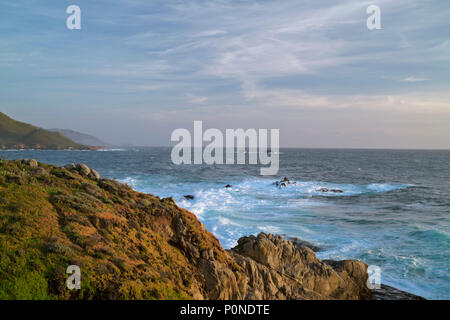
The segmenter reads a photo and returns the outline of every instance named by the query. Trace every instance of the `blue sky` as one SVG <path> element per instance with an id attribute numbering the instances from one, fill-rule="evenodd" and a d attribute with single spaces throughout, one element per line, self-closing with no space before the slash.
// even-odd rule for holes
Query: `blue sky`
<path id="1" fill-rule="evenodd" d="M 136 145 L 169 145 L 171 132 L 177 128 L 192 128 L 194 120 L 203 120 L 204 127 L 227 128 L 280 128 L 281 146 L 297 147 L 450 148 L 450 2 L 446 0 L 309 1 L 293 0 L 224 1 L 208 0 L 159 1 L 151 0 L 3 0 L 0 4 L 0 110 L 15 118 L 47 128 L 60 127 L 87 132 L 114 143 L 132 143 Z M 366 26 L 366 9 L 371 3 L 381 7 L 382 29 L 369 31 Z M 80 6 L 82 13 L 82 30 L 66 29 L 66 8 L 73 4 Z"/>

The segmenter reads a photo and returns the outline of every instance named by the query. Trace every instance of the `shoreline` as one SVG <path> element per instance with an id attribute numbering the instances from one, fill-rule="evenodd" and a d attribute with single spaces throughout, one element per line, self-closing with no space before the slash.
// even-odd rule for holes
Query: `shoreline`
<path id="1" fill-rule="evenodd" d="M 96 147 L 92 146 L 86 146 L 86 148 L 59 148 L 51 149 L 31 148 L 33 147 L 27 148 L 4 148 L 0 149 L 0 151 L 9 152 L 31 151 L 93 151 L 104 150 L 109 149 L 105 146 L 100 146 Z"/>
<path id="2" fill-rule="evenodd" d="M 43 255 L 41 259 L 69 259 L 83 264 L 88 278 L 93 283 L 97 283 L 97 266 L 104 265 L 112 287 L 130 285 L 135 290 L 140 282 L 144 281 L 145 292 L 156 294 L 159 299 L 167 299 L 176 292 L 181 297 L 187 295 L 193 299 L 241 299 L 245 300 L 304 299 L 322 300 L 335 299 L 421 299 L 417 296 L 385 285 L 378 293 L 367 289 L 367 264 L 354 260 L 335 261 L 318 259 L 313 251 L 304 243 L 284 240 L 281 236 L 261 233 L 257 236 L 242 237 L 235 248 L 224 250 L 215 236 L 208 232 L 194 214 L 177 206 L 171 197 L 164 199 L 135 191 L 126 185 L 114 180 L 102 179 L 95 171 L 82 164 L 60 167 L 39 163 L 34 160 L 1 160 L 0 165 L 7 174 L 0 177 L 0 189 L 11 190 L 6 195 L 15 198 L 27 196 L 21 188 L 14 190 L 14 184 L 32 190 L 33 196 L 29 201 L 40 201 L 39 207 L 48 206 L 44 216 L 35 218 L 31 215 L 32 209 L 20 208 L 27 203 L 15 204 L 25 214 L 23 219 L 57 219 L 61 223 L 50 226 L 57 238 L 53 240 L 45 240 L 40 233 L 41 229 L 33 229 L 28 225 L 40 225 L 40 220 L 33 223 L 29 222 L 21 227 L 45 243 L 43 248 L 48 247 L 56 256 Z M 135 293 L 127 298 L 115 290 L 104 288 L 100 284 L 84 292 L 88 296 L 115 299 L 143 299 L 143 295 Z M 150 282 L 138 275 L 137 264 L 146 270 L 144 274 L 155 274 Z M 76 298 L 58 292 L 59 299 Z M 149 243 L 144 239 L 157 239 L 161 244 Z M 7 197 L 4 201 L 9 209 L 13 203 Z M 138 243 L 138 251 L 129 245 L 133 242 Z M 19 232 L 15 241 L 24 241 Z M 4 208 L 0 207 L 0 213 L 7 214 Z M 123 271 L 116 275 L 115 267 Z M 119 242 L 110 241 L 111 236 Z M 136 232 L 142 235 L 135 239 Z M 185 267 L 190 270 L 186 275 Z M 49 267 L 45 263 L 42 268 Z"/>

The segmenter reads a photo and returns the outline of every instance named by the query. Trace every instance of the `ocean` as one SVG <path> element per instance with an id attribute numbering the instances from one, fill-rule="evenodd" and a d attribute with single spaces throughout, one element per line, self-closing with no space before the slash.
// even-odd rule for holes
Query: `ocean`
<path id="1" fill-rule="evenodd" d="M 450 151 L 363 150 L 313 149 L 280 149 L 280 170 L 277 176 L 260 176 L 260 165 L 173 165 L 170 157 L 171 147 L 140 148 L 114 149 L 102 151 L 44 151 L 34 150 L 12 151 L 0 151 L 0 156 L 7 159 L 34 158 L 41 162 L 59 165 L 82 162 L 95 169 L 104 177 L 117 179 L 128 184 L 139 191 L 163 197 L 173 197 L 178 205 L 192 211 L 221 242 L 225 248 L 232 248 L 241 236 L 266 232 L 301 238 L 320 247 L 318 257 L 329 259 L 357 259 L 381 268 L 382 283 L 431 299 L 450 299 Z M 272 183 L 284 177 L 297 182 L 280 189 Z M 320 188 L 339 189 L 343 193 L 321 192 Z M 194 200 L 185 200 L 184 195 L 194 195 Z M 228 183 L 233 187 L 224 188 Z"/>

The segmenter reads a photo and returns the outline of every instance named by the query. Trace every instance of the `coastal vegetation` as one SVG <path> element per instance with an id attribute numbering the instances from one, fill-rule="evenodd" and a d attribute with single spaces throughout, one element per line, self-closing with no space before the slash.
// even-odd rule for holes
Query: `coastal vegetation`
<path id="1" fill-rule="evenodd" d="M 12 161 L 0 159 L 0 299 L 369 299 L 374 295 L 367 287 L 367 265 L 355 260 L 323 261 L 317 258 L 312 247 L 299 241 L 289 241 L 279 236 L 263 234 L 241 238 L 235 248 L 225 251 L 218 241 L 191 212 L 178 207 L 172 198 L 160 198 L 152 195 L 136 192 L 127 185 L 108 179 L 102 179 L 96 171 L 82 164 L 59 167 L 38 162 L 34 160 L 19 159 Z M 81 269 L 81 290 L 68 290 L 66 268 L 73 265 Z"/>
<path id="2" fill-rule="evenodd" d="M 81 149 L 92 149 L 90 147 L 76 143 L 65 136 L 58 132 L 53 132 L 39 128 L 29 124 L 17 121 L 0 112 L 0 149 Z"/>

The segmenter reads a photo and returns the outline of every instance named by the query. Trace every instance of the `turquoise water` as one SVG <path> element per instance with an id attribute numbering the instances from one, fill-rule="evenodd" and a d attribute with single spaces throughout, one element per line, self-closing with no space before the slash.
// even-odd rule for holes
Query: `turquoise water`
<path id="1" fill-rule="evenodd" d="M 170 160 L 170 148 L 137 148 L 102 151 L 0 151 L 0 156 L 7 159 L 24 158 L 34 158 L 39 161 L 61 165 L 73 162 L 83 162 L 99 171 L 102 176 L 118 179 L 129 184 L 137 190 L 164 197 L 171 196 L 181 206 L 195 213 L 211 232 L 217 236 L 224 247 L 229 248 L 235 245 L 238 238 L 245 235 L 267 232 L 297 237 L 311 242 L 321 247 L 322 251 L 317 253 L 319 257 L 333 259 L 357 259 L 382 268 L 382 282 L 431 299 L 450 299 L 450 151 L 339 150 L 299 149 L 280 150 L 280 173 L 273 177 L 263 177 L 259 175 L 260 166 L 238 165 L 199 166 L 195 165 L 174 166 Z M 272 182 L 285 176 L 298 183 L 282 189 L 276 188 Z M 340 189 L 344 193 L 324 193 L 316 190 L 323 187 Z M 195 200 L 185 200 L 183 195 L 195 195 Z M 233 188 L 223 188 L 227 184 L 231 184 Z"/>

